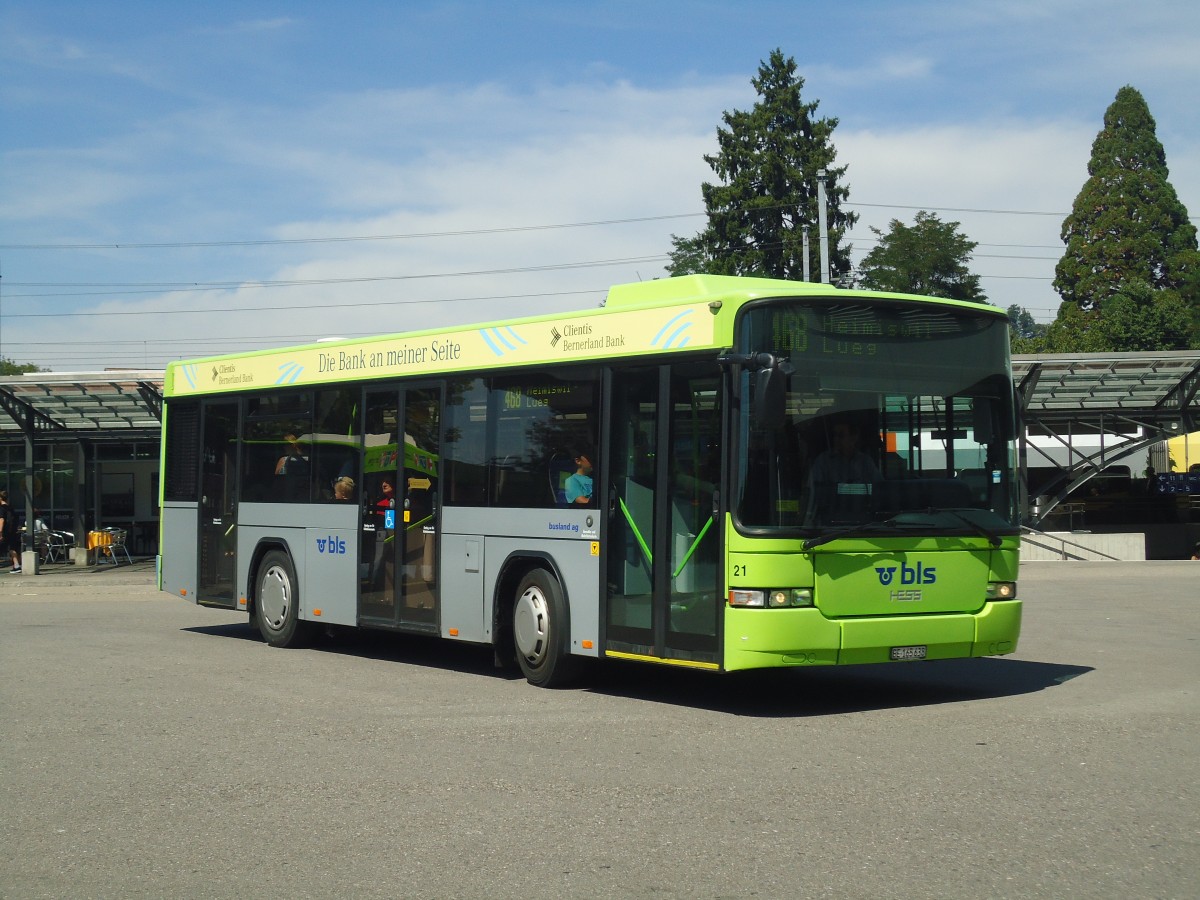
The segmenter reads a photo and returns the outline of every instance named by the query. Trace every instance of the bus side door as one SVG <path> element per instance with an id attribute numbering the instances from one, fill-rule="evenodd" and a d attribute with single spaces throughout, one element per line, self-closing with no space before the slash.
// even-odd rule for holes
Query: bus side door
<path id="1" fill-rule="evenodd" d="M 711 664 L 719 664 L 718 615 L 720 608 L 720 534 L 715 508 L 720 480 L 721 378 L 715 366 L 697 363 L 612 370 L 608 381 L 608 431 L 600 461 L 608 498 L 605 617 L 606 650 L 632 655 Z"/>

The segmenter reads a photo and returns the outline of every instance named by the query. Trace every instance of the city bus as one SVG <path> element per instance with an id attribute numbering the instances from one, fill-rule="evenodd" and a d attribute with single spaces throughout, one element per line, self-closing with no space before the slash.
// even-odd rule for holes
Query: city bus
<path id="1" fill-rule="evenodd" d="M 590 660 L 633 660 L 716 672 L 990 656 L 1014 652 L 1019 635 L 1017 427 L 1006 315 L 987 305 L 769 279 L 688 275 L 612 287 L 598 308 L 477 325 L 344 340 L 173 363 L 165 370 L 159 587 L 199 605 L 244 611 L 272 647 L 300 646 L 336 627 L 416 633 L 492 647 L 498 660 L 540 687 L 569 683 Z"/>

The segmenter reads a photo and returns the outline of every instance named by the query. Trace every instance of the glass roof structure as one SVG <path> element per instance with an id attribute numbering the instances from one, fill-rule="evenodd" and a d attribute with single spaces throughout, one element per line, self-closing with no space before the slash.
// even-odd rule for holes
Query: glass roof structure
<path id="1" fill-rule="evenodd" d="M 115 370 L 91 373 L 63 373 L 39 372 L 26 375 L 0 377 L 0 439 L 32 436 L 65 440 L 88 439 L 130 439 L 133 432 L 159 432 L 161 418 L 163 371 Z"/>
<path id="2" fill-rule="evenodd" d="M 1200 380 L 1200 354 L 1200 350 L 1145 353 L 1018 355 L 1013 356 L 1014 383 L 1018 386 L 1026 422 L 1058 423 L 1081 422 L 1095 423 L 1102 417 L 1124 417 L 1150 428 L 1168 430 L 1173 434 L 1197 430 L 1194 403 Z"/>

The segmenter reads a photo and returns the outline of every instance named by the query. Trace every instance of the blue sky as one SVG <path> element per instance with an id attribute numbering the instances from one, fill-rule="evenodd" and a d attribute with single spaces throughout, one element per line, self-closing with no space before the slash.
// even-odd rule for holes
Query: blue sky
<path id="1" fill-rule="evenodd" d="M 65 371 L 117 366 L 160 367 L 175 358 L 595 306 L 610 284 L 661 276 L 671 234 L 690 235 L 703 226 L 700 190 L 722 112 L 754 105 L 751 76 L 774 47 L 793 57 L 820 115 L 839 118 L 834 140 L 860 221 L 851 234 L 858 258 L 873 245 L 872 227 L 932 209 L 979 244 L 973 265 L 993 303 L 1020 303 L 1045 322 L 1059 304 L 1051 285 L 1062 219 L 1085 180 L 1090 146 L 1119 87 L 1130 83 L 1143 93 L 1157 122 L 1174 186 L 1194 219 L 1200 211 L 1200 3 L 1180 2 L 767 2 L 262 3 L 0 2 L 0 355 Z"/>

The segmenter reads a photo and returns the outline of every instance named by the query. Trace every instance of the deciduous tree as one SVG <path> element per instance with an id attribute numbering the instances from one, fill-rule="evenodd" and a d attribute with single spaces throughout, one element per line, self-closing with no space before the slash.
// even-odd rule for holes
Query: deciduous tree
<path id="1" fill-rule="evenodd" d="M 911 293 L 984 303 L 988 301 L 980 286 L 980 277 L 969 272 L 969 263 L 977 244 L 959 232 L 959 222 L 942 222 L 936 214 L 922 210 L 917 213 L 912 227 L 893 218 L 886 233 L 876 228 L 871 229 L 879 238 L 879 244 L 866 254 L 860 267 L 859 278 L 861 286 L 875 290 Z"/>

